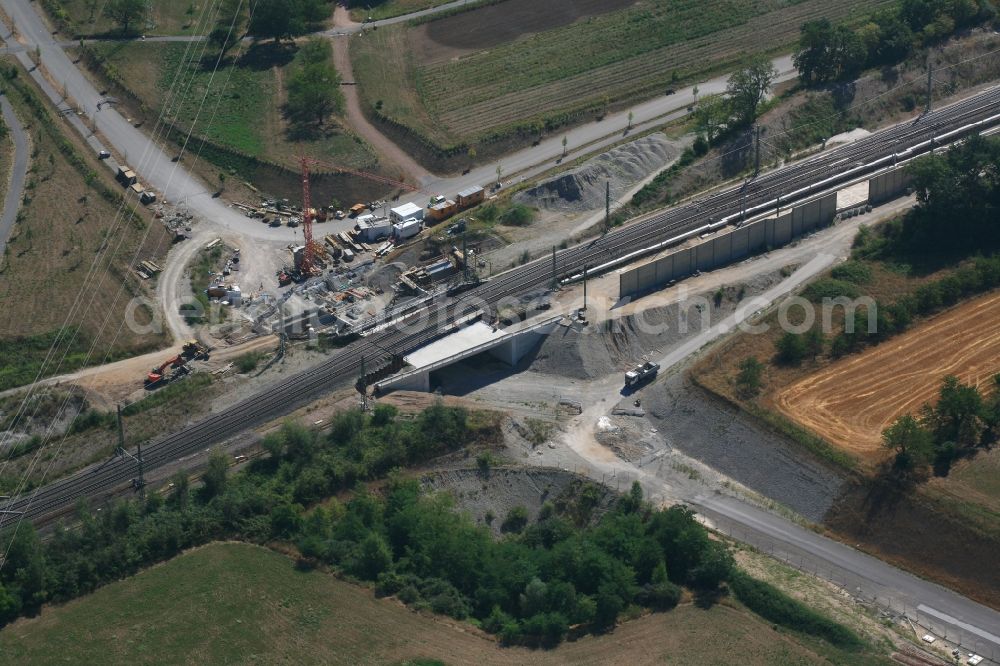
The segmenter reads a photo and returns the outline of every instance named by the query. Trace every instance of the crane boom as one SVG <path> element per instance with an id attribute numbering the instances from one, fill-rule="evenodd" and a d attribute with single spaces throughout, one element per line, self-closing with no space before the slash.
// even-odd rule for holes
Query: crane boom
<path id="1" fill-rule="evenodd" d="M 311 205 L 310 170 L 312 166 L 321 166 L 337 172 L 359 177 L 413 192 L 423 191 L 418 187 L 380 175 L 348 168 L 304 156 L 300 158 L 302 183 L 303 213 L 302 219 L 304 243 L 304 248 L 300 268 L 300 273 L 305 276 L 310 276 L 317 257 L 317 246 L 313 239 L 313 209 Z"/>
<path id="2" fill-rule="evenodd" d="M 312 228 L 312 216 L 311 197 L 309 177 L 310 162 L 308 158 L 302 158 L 301 162 L 302 174 L 303 202 L 303 227 L 304 245 L 303 256 L 300 268 L 301 275 L 310 276 L 314 260 L 314 250 Z"/>

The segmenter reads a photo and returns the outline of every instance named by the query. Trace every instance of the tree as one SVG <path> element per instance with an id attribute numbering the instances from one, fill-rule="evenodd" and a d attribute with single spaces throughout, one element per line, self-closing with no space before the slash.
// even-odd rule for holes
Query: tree
<path id="1" fill-rule="evenodd" d="M 388 570 L 392 564 L 392 557 L 388 545 L 382 537 L 375 533 L 371 533 L 361 542 L 360 551 L 356 566 L 356 573 L 365 580 L 374 580 L 383 572 Z"/>
<path id="2" fill-rule="evenodd" d="M 248 28 L 248 34 L 259 40 L 274 39 L 276 43 L 282 39 L 305 34 L 317 27 L 329 16 L 331 9 L 330 4 L 324 0 L 257 0 Z"/>
<path id="3" fill-rule="evenodd" d="M 18 616 L 21 610 L 20 598 L 12 594 L 0 583 L 0 626 L 4 625 L 13 620 Z"/>
<path id="4" fill-rule="evenodd" d="M 564 135 L 561 142 L 562 146 L 562 157 L 565 157 L 567 153 L 568 137 Z"/>
<path id="5" fill-rule="evenodd" d="M 127 33 L 132 23 L 141 18 L 145 12 L 146 8 L 146 4 L 144 0 L 109 0 L 104 9 L 104 16 L 112 20 L 120 26 L 122 33 Z"/>
<path id="6" fill-rule="evenodd" d="M 693 587 L 709 591 L 717 589 L 719 585 L 730 577 L 735 566 L 732 556 L 723 544 L 716 542 L 710 542 L 707 548 L 702 552 L 700 562 L 691 571 L 689 575 L 689 581 Z"/>
<path id="7" fill-rule="evenodd" d="M 982 396 L 975 386 L 963 384 L 954 376 L 947 376 L 939 392 L 938 402 L 930 412 L 928 420 L 936 442 L 953 442 L 959 446 L 968 447 L 979 446 L 985 427 L 984 417 L 985 411 Z"/>
<path id="8" fill-rule="evenodd" d="M 599 590 L 596 599 L 596 611 L 594 619 L 595 628 L 599 631 L 606 631 L 611 629 L 615 626 L 618 616 L 624 608 L 624 603 L 621 597 L 613 586 L 609 584 L 603 584 Z"/>
<path id="9" fill-rule="evenodd" d="M 832 55 L 834 36 L 834 29 L 832 24 L 827 18 L 805 22 L 801 27 L 798 49 L 793 57 L 793 62 L 799 73 L 800 80 L 806 85 L 811 85 L 830 80 L 833 74 L 834 61 Z"/>
<path id="10" fill-rule="evenodd" d="M 778 362 L 784 365 L 797 366 L 801 364 L 807 354 L 808 348 L 807 343 L 803 335 L 791 332 L 787 332 L 776 342 L 777 358 Z"/>
<path id="11" fill-rule="evenodd" d="M 528 523 L 528 516 L 527 509 L 523 506 L 518 505 L 510 509 L 507 516 L 501 525 L 501 531 L 507 533 L 520 533 Z"/>
<path id="12" fill-rule="evenodd" d="M 727 94 L 738 122 L 742 125 L 749 125 L 756 120 L 760 105 L 766 98 L 777 75 L 777 71 L 772 62 L 765 56 L 759 55 L 753 57 L 740 69 L 730 76 L 727 87 Z"/>
<path id="13" fill-rule="evenodd" d="M 313 122 L 321 126 L 328 115 L 342 109 L 343 97 L 339 90 L 340 78 L 332 63 L 332 48 L 328 39 L 314 37 L 304 44 L 297 55 L 286 85 L 288 95 L 286 108 L 290 117 L 301 122 Z"/>
<path id="14" fill-rule="evenodd" d="M 764 366 L 760 363 L 756 357 L 748 357 L 739 363 L 739 372 L 736 379 L 736 392 L 738 397 L 745 400 L 756 397 L 759 393 L 763 383 L 763 376 Z"/>
<path id="15" fill-rule="evenodd" d="M 846 26 L 838 26 L 834 34 L 833 54 L 834 58 L 834 75 L 836 80 L 852 79 L 862 72 L 868 59 L 868 48 L 858 33 Z"/>
<path id="16" fill-rule="evenodd" d="M 703 98 L 694 113 L 695 124 L 698 132 L 704 135 L 709 143 L 713 143 L 729 123 L 731 115 L 731 106 L 729 101 L 724 95 L 708 95 Z"/>
<path id="17" fill-rule="evenodd" d="M 209 41 L 223 55 L 239 42 L 246 26 L 247 18 L 245 10 L 247 3 L 242 0 L 223 0 L 218 15 L 215 25 L 209 35 Z"/>
<path id="18" fill-rule="evenodd" d="M 224 491 L 227 483 L 228 459 L 222 451 L 216 451 L 212 455 L 202 476 L 202 493 L 205 499 L 210 499 L 219 495 Z"/>
<path id="19" fill-rule="evenodd" d="M 810 357 L 815 359 L 823 353 L 826 340 L 820 327 L 813 327 L 805 335 L 805 343 L 807 351 Z"/>
<path id="20" fill-rule="evenodd" d="M 883 431 L 882 436 L 884 447 L 896 453 L 895 464 L 896 468 L 901 471 L 909 471 L 927 464 L 932 454 L 933 444 L 931 434 L 911 415 L 907 414 L 896 419 L 890 427 Z"/>
<path id="21" fill-rule="evenodd" d="M 190 489 L 189 486 L 189 477 L 184 471 L 179 471 L 173 475 L 171 482 L 172 486 L 169 498 L 171 503 L 175 506 L 182 509 L 186 507 L 188 502 Z"/>
<path id="22" fill-rule="evenodd" d="M 619 509 L 625 514 L 636 513 L 642 509 L 644 494 L 641 485 L 638 481 L 634 481 L 628 494 L 619 499 L 618 504 Z"/>
<path id="23" fill-rule="evenodd" d="M 286 0 L 257 0 L 255 8 L 247 29 L 249 35 L 258 40 L 272 39 L 276 42 L 293 35 L 293 9 L 294 3 L 290 3 Z"/>

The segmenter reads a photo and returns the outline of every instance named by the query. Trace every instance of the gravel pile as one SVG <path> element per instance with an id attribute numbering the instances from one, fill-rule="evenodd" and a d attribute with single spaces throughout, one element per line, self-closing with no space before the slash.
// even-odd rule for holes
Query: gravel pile
<path id="1" fill-rule="evenodd" d="M 774 272 L 756 278 L 750 282 L 725 288 L 723 301 L 717 308 L 713 302 L 714 292 L 706 292 L 684 304 L 678 303 L 646 310 L 640 314 L 592 324 L 588 326 L 559 327 L 543 341 L 531 367 L 535 371 L 579 379 L 592 379 L 623 371 L 637 364 L 646 356 L 652 359 L 665 355 L 668 350 L 697 334 L 706 326 L 711 326 L 733 313 L 738 305 L 738 293 L 742 289 L 745 298 L 761 293 L 782 280 L 780 273 Z M 698 310 L 698 301 L 708 304 Z"/>
<path id="2" fill-rule="evenodd" d="M 402 272 L 406 269 L 406 265 L 398 262 L 384 265 L 379 267 L 366 276 L 365 282 L 369 288 L 374 289 L 380 288 L 384 291 L 389 290 L 398 280 Z"/>
<path id="3" fill-rule="evenodd" d="M 549 500 L 558 506 L 560 501 L 574 497 L 579 491 L 582 477 L 559 470 L 541 469 L 493 468 L 486 477 L 475 470 L 462 469 L 441 471 L 430 474 L 421 479 L 426 490 L 448 492 L 455 498 L 456 508 L 469 514 L 477 523 L 486 524 L 487 513 L 491 513 L 494 518 L 489 525 L 495 534 L 500 534 L 500 525 L 511 509 L 517 506 L 525 506 L 529 517 L 529 524 L 535 522 L 544 503 Z M 592 517 L 596 519 L 609 508 L 615 499 L 615 493 L 605 488 Z"/>
<path id="4" fill-rule="evenodd" d="M 652 173 L 661 169 L 678 157 L 683 148 L 682 144 L 669 140 L 663 133 L 655 133 L 608 151 L 561 175 L 515 195 L 515 201 L 540 210 L 573 213 L 603 208 L 605 203 L 606 183 L 610 181 L 612 199 L 616 200 L 624 197 L 630 188 Z"/>
<path id="5" fill-rule="evenodd" d="M 838 472 L 813 457 L 796 444 L 769 430 L 738 410 L 712 397 L 686 380 L 683 374 L 677 374 L 643 392 L 643 406 L 647 411 L 647 418 L 669 445 L 789 508 L 811 521 L 820 522 L 844 489 L 846 481 Z"/>

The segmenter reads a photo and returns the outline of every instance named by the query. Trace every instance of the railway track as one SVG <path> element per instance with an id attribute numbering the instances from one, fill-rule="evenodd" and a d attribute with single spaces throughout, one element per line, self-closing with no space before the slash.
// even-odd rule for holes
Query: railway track
<path id="1" fill-rule="evenodd" d="M 1000 88 L 993 89 L 856 142 L 826 152 L 691 203 L 657 213 L 637 223 L 609 233 L 595 240 L 555 253 L 555 278 L 632 253 L 706 225 L 736 219 L 745 211 L 754 213 L 805 198 L 809 195 L 933 149 L 935 139 L 943 136 L 942 144 L 959 139 L 975 123 L 988 120 L 990 127 L 1000 122 Z M 143 447 L 145 467 L 148 471 L 173 463 L 290 411 L 328 390 L 350 383 L 358 374 L 363 360 L 370 367 L 411 351 L 448 332 L 462 318 L 509 297 L 515 297 L 544 287 L 553 280 L 553 264 L 550 256 L 506 272 L 455 299 L 433 303 L 394 324 L 374 332 L 344 348 L 319 365 L 282 380 L 225 410 Z M 38 524 L 67 513 L 81 498 L 100 499 L 128 487 L 134 474 L 134 465 L 122 462 L 82 471 L 10 500 L 5 508 L 20 512 Z M 13 515 L 3 515 L 0 527 L 18 519 Z"/>

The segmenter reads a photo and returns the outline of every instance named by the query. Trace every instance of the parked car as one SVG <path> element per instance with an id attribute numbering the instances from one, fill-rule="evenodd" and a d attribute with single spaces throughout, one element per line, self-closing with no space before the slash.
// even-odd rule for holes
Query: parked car
<path id="1" fill-rule="evenodd" d="M 109 151 L 105 150 L 101 150 L 98 154 L 98 158 L 102 160 L 107 159 L 111 157 L 111 153 Z"/>

